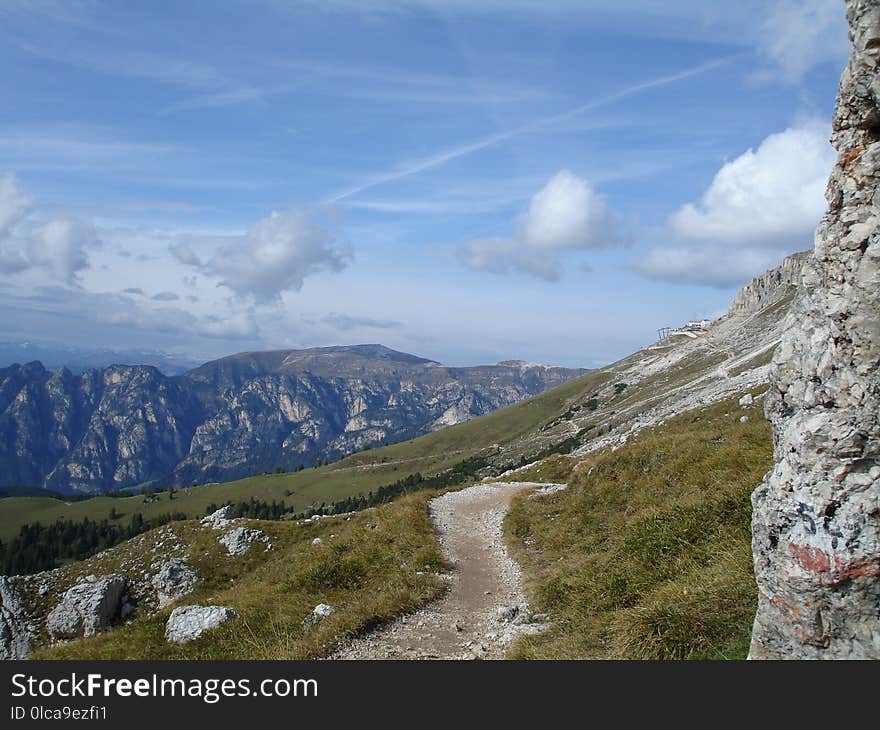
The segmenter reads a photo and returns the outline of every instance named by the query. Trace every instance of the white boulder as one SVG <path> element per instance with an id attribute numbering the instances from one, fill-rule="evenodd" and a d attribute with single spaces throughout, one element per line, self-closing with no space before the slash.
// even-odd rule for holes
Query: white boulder
<path id="1" fill-rule="evenodd" d="M 92 636 L 110 628 L 114 620 L 118 617 L 127 581 L 125 577 L 120 575 L 110 575 L 100 578 L 89 576 L 69 589 L 64 595 L 61 602 L 48 614 L 46 624 L 49 635 L 56 639 L 69 639 Z"/>
<path id="2" fill-rule="evenodd" d="M 173 610 L 166 624 L 165 639 L 170 642 L 183 644 L 198 638 L 206 631 L 213 629 L 234 618 L 238 615 L 232 608 L 218 606 L 206 606 L 191 605 L 179 607 Z"/>

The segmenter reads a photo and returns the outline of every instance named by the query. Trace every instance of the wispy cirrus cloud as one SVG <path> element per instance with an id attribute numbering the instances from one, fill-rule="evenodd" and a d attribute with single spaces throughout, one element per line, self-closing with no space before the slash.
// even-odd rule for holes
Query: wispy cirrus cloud
<path id="1" fill-rule="evenodd" d="M 638 83 L 560 113 L 540 118 L 528 123 L 460 145 L 453 147 L 423 158 L 403 162 L 386 171 L 375 174 L 358 184 L 330 196 L 325 202 L 336 203 L 383 184 L 399 180 L 440 166 L 454 160 L 497 145 L 521 136 L 631 97 L 646 91 L 682 81 L 708 72 L 727 62 L 730 58 L 720 58 L 673 73 Z"/>

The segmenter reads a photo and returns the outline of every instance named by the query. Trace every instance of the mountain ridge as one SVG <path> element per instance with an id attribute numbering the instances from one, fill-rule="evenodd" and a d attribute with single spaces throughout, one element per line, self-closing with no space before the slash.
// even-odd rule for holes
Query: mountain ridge
<path id="1" fill-rule="evenodd" d="M 151 365 L 112 365 L 75 374 L 65 368 L 50 371 L 37 361 L 0 369 L 0 480 L 3 486 L 38 486 L 66 493 L 93 493 L 130 487 L 228 480 L 267 470 L 306 466 L 391 440 L 403 440 L 486 413 L 536 394 L 588 371 L 564 368 L 525 369 L 510 365 L 451 367 L 375 344 L 239 353 L 208 362 L 177 376 L 167 376 Z"/>

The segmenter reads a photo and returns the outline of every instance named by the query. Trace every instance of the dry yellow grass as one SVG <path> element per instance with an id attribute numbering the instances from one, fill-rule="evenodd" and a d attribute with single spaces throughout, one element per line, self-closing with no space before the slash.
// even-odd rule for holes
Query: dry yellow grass
<path id="1" fill-rule="evenodd" d="M 549 632 L 519 641 L 511 655 L 517 658 L 633 658 L 637 659 L 744 658 L 756 601 L 750 545 L 750 494 L 771 464 L 772 450 L 769 426 L 757 405 L 742 409 L 735 399 L 677 417 L 661 427 L 640 434 L 621 449 L 591 455 L 588 467 L 572 471 L 569 489 L 540 499 L 518 498 L 506 522 L 509 543 L 525 569 L 534 610 L 551 613 L 553 624 Z M 742 414 L 749 415 L 748 423 L 739 423 Z"/>

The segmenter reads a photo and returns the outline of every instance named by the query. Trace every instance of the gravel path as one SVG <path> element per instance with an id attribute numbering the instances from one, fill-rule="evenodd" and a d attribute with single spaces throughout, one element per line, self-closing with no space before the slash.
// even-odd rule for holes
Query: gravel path
<path id="1" fill-rule="evenodd" d="M 442 550 L 454 567 L 448 591 L 442 597 L 419 610 L 351 641 L 329 658 L 338 659 L 501 659 L 512 640 L 523 633 L 542 631 L 544 617 L 529 615 L 520 570 L 505 548 L 502 535 L 502 523 L 513 495 L 522 490 L 556 485 L 514 482 L 480 484 L 435 498 L 428 504 Z"/>

